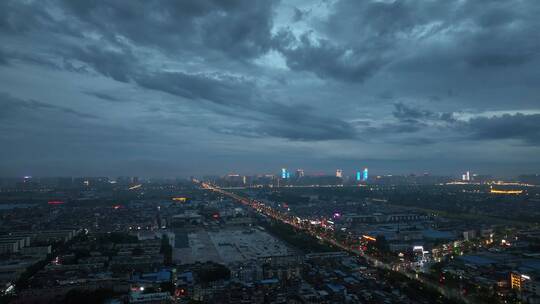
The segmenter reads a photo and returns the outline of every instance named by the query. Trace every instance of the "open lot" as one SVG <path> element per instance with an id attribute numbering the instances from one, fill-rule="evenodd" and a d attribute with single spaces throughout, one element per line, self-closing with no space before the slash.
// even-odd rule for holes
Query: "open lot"
<path id="1" fill-rule="evenodd" d="M 262 257 L 287 255 L 293 252 L 282 242 L 266 232 L 256 229 L 225 229 L 218 231 L 210 231 L 202 230 L 195 232 L 183 234 L 180 232 L 176 232 L 177 238 L 173 251 L 173 256 L 175 260 L 182 264 L 211 261 L 226 264 L 254 259 Z"/>

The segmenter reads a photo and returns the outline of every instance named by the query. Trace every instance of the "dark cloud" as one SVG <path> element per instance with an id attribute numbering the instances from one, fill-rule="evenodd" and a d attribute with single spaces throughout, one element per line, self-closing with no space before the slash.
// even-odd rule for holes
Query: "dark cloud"
<path id="1" fill-rule="evenodd" d="M 296 7 L 293 8 L 293 12 L 292 21 L 293 23 L 302 21 L 303 20 L 310 14 L 310 10 L 303 10 Z"/>
<path id="2" fill-rule="evenodd" d="M 514 139 L 521 140 L 526 143 L 532 145 L 540 145 L 540 114 L 532 114 L 528 115 L 519 113 L 513 115 L 509 114 L 500 115 L 500 116 L 472 118 L 466 123 L 460 126 L 461 130 L 474 139 L 489 140 Z"/>
<path id="3" fill-rule="evenodd" d="M 348 123 L 335 119 L 326 119 L 316 118 L 309 121 L 304 121 L 298 124 L 288 123 L 284 123 L 280 124 L 276 123 L 259 127 L 259 134 L 267 136 L 272 136 L 297 141 L 322 141 L 331 140 L 354 139 L 357 135 Z"/>
<path id="4" fill-rule="evenodd" d="M 430 111 L 411 107 L 401 103 L 396 103 L 393 115 L 399 120 L 391 123 L 385 123 L 378 126 L 367 126 L 361 129 L 361 136 L 378 135 L 414 134 L 397 140 L 391 138 L 389 141 L 407 145 L 428 145 L 444 142 L 452 142 L 457 143 L 466 140 L 484 141 L 505 140 L 518 140 L 528 145 L 540 146 L 540 114 L 506 114 L 488 117 L 479 116 L 464 120 L 456 119 L 454 113 L 437 113 Z M 428 130 L 435 132 L 427 137 L 421 133 Z"/>
<path id="5" fill-rule="evenodd" d="M 6 50 L 0 49 L 0 64 L 7 65 L 12 61 L 16 61 L 23 62 L 27 64 L 35 65 L 39 65 L 50 68 L 55 69 L 63 69 L 63 67 L 56 62 L 46 54 L 35 54 L 31 53 L 19 52 L 11 50 Z"/>
<path id="6" fill-rule="evenodd" d="M 190 74 L 182 72 L 162 72 L 158 73 L 151 73 L 136 76 L 135 81 L 142 87 L 149 89 L 165 92 L 177 96 L 195 100 L 204 100 L 223 105 L 240 105 L 249 103 L 253 96 L 254 85 L 246 79 L 227 75 L 204 73 Z"/>
<path id="7" fill-rule="evenodd" d="M 375 136 L 384 136 L 400 134 L 416 133 L 426 129 L 430 126 L 427 123 L 419 121 L 408 121 L 406 122 L 400 122 L 384 123 L 378 126 L 369 126 L 362 129 L 362 135 L 367 138 Z"/>
<path id="8" fill-rule="evenodd" d="M 301 104 L 293 106 L 277 103 L 267 103 L 258 107 L 256 112 L 252 112 L 253 116 L 247 119 L 251 122 L 236 125 L 229 127 L 225 126 L 211 127 L 212 131 L 223 134 L 232 135 L 250 138 L 257 138 L 274 137 L 287 139 L 293 141 L 319 141 L 334 140 L 353 139 L 357 137 L 357 133 L 355 126 L 343 120 L 332 117 L 324 116 L 314 111 L 314 109 L 308 105 Z"/>
<path id="9" fill-rule="evenodd" d="M 455 133 L 455 128 L 459 124 L 454 112 L 437 112 L 413 105 L 402 102 L 394 103 L 394 109 L 392 113 L 393 119 L 387 122 L 375 124 L 368 124 L 360 127 L 360 134 L 365 138 L 372 138 L 376 140 L 384 137 L 384 141 L 398 145 L 431 145 L 437 143 L 455 141 L 458 137 Z"/>
<path id="10" fill-rule="evenodd" d="M 347 1 L 344 0 L 336 2 L 335 9 L 328 22 L 329 31 L 345 30 L 350 31 L 355 31 L 359 34 L 358 39 L 374 38 L 379 37 L 379 41 L 374 41 L 371 43 L 380 43 L 380 39 L 384 39 L 383 43 L 388 43 L 385 39 L 395 38 L 402 33 L 409 33 L 416 27 L 420 26 L 438 18 L 443 11 L 449 7 L 446 2 L 435 5 L 432 3 L 419 3 L 415 1 Z M 352 27 L 347 30 L 346 27 Z"/>
<path id="11" fill-rule="evenodd" d="M 83 26 L 89 29 L 98 31 L 110 40 L 117 40 L 116 35 L 122 35 L 135 43 L 145 45 L 157 47 L 168 52 L 177 52 L 179 47 L 183 50 L 190 49 L 195 52 L 208 51 L 200 47 L 214 49 L 236 58 L 248 58 L 260 55 L 268 50 L 271 38 L 272 16 L 274 1 L 220 1 L 216 0 L 186 1 L 156 1 L 152 0 L 139 2 L 127 1 L 86 1 L 82 2 L 64 1 L 64 6 L 67 13 L 72 13 Z"/>
<path id="12" fill-rule="evenodd" d="M 410 120 L 431 119 L 437 115 L 431 111 L 425 110 L 411 107 L 401 102 L 394 104 L 395 108 L 393 115 L 397 118 L 401 120 L 409 121 Z"/>
<path id="13" fill-rule="evenodd" d="M 420 16 L 418 10 L 430 12 L 433 8 L 426 8 L 408 1 L 383 2 L 367 1 L 338 1 L 334 7 L 334 11 L 327 20 L 323 21 L 324 36 L 316 35 L 312 30 L 299 35 L 293 35 L 291 30 L 283 29 L 275 38 L 276 48 L 285 56 L 287 64 L 292 70 L 307 71 L 312 72 L 322 79 L 328 78 L 348 82 L 362 82 L 376 74 L 381 69 L 403 55 L 396 51 L 402 35 L 407 35 L 417 27 L 429 21 L 427 17 Z"/>
<path id="14" fill-rule="evenodd" d="M 413 123 L 421 121 L 430 121 L 455 122 L 454 113 L 436 113 L 432 111 L 415 107 L 409 106 L 402 102 L 394 103 L 395 109 L 393 112 L 394 117 L 403 122 L 408 122 Z"/>
<path id="15" fill-rule="evenodd" d="M 462 8 L 464 15 L 463 19 L 472 21 L 478 26 L 474 30 L 470 30 L 462 35 L 456 37 L 456 42 L 462 46 L 462 57 L 470 66 L 477 68 L 518 66 L 532 61 L 537 58 L 540 47 L 540 42 L 536 39 L 529 38 L 540 29 L 540 25 L 537 21 L 537 14 L 540 10 L 540 6 L 537 2 L 529 6 L 509 1 L 498 1 L 473 3 L 475 1 L 468 1 Z"/>
<path id="16" fill-rule="evenodd" d="M 210 127 L 213 131 L 247 137 L 264 137 L 269 136 L 304 141 L 313 141 L 343 139 L 350 139 L 355 137 L 355 132 L 351 125 L 341 119 L 321 116 L 313 113 L 309 106 L 303 105 L 290 106 L 282 103 L 265 100 L 256 84 L 246 78 L 220 73 L 195 73 L 191 74 L 183 72 L 158 72 L 146 71 L 128 49 L 125 54 L 120 51 L 109 51 L 99 50 L 92 48 L 75 49 L 72 57 L 87 64 L 95 70 L 105 76 L 124 82 L 133 82 L 143 88 L 162 92 L 194 101 L 206 101 L 216 105 L 233 107 L 231 111 L 224 111 L 228 115 L 237 116 L 257 122 L 252 129 L 238 129 Z M 239 113 L 239 110 L 248 111 L 248 115 Z"/>
<path id="17" fill-rule="evenodd" d="M 28 1 L 0 0 L 0 82 L 5 93 L 0 96 L 1 138 L 11 148 L 0 150 L 1 159 L 19 159 L 18 166 L 26 164 L 25 157 L 39 163 L 82 165 L 92 169 L 105 157 L 113 164 L 125 158 L 147 164 L 158 164 L 159 170 L 188 157 L 193 175 L 199 168 L 192 159 L 210 165 L 207 159 L 221 159 L 217 166 L 224 170 L 224 164 L 252 160 L 253 165 L 262 154 L 274 166 L 292 159 L 318 166 L 318 160 L 342 157 L 356 166 L 359 158 L 378 158 L 377 164 L 402 164 L 406 160 L 417 159 L 418 163 L 439 158 L 442 150 L 453 165 L 468 161 L 476 148 L 470 140 L 494 149 L 485 162 L 516 164 L 538 151 L 538 114 L 521 114 L 480 117 L 489 113 L 537 113 L 540 80 L 540 39 L 534 39 L 540 31 L 540 2 L 515 0 L 381 1 L 339 1 L 305 2 L 294 8 L 287 2 L 259 0 L 248 1 L 104 0 L 72 1 L 64 0 Z M 32 154 L 31 146 L 40 144 L 40 153 Z M 510 138 L 523 145 L 505 146 Z"/>
<path id="18" fill-rule="evenodd" d="M 496 67 L 506 66 L 519 65 L 524 64 L 529 61 L 534 57 L 532 53 L 515 53 L 510 52 L 506 53 L 504 52 L 492 53 L 488 53 L 472 54 L 467 57 L 467 62 L 471 65 L 475 67 L 491 67 L 498 66 Z"/>
<path id="19" fill-rule="evenodd" d="M 124 102 L 125 100 L 116 97 L 105 93 L 99 92 L 86 91 L 84 93 L 90 96 L 92 96 L 102 100 L 113 102 Z"/>
<path id="20" fill-rule="evenodd" d="M 99 118 L 92 114 L 84 113 L 67 107 L 54 105 L 34 100 L 25 100 L 14 97 L 4 92 L 0 92 L 0 108 L 2 108 L 2 114 L 1 112 L 0 117 L 8 118 L 12 118 L 13 115 L 20 114 L 24 115 L 25 111 L 31 112 L 34 114 L 42 114 L 41 111 L 50 111 L 63 113 L 71 115 L 78 118 L 93 119 Z"/>
<path id="21" fill-rule="evenodd" d="M 215 72 L 211 73 L 161 72 L 157 72 L 147 69 L 141 61 L 132 52 L 128 47 L 118 50 L 105 50 L 96 46 L 89 46 L 85 48 L 75 48 L 65 54 L 65 60 L 74 59 L 87 65 L 97 72 L 105 76 L 121 82 L 133 82 L 143 88 L 168 93 L 172 95 L 192 100 L 203 100 L 222 105 L 237 105 L 249 103 L 253 96 L 254 84 L 245 78 Z"/>
<path id="22" fill-rule="evenodd" d="M 231 56 L 239 59 L 256 57 L 267 52 L 271 46 L 272 10 L 274 1 L 266 1 L 236 1 L 234 7 L 229 7 L 225 12 L 221 11 L 213 12 L 201 26 L 203 40 L 207 46 L 223 51 Z"/>
<path id="23" fill-rule="evenodd" d="M 290 69 L 298 71 L 308 71 L 313 73 L 322 78 L 332 78 L 349 82 L 361 82 L 370 77 L 378 70 L 387 63 L 380 54 L 352 46 L 342 45 L 337 45 L 326 39 L 312 38 L 309 33 L 303 34 L 298 40 L 289 32 L 283 31 L 276 36 L 275 40 L 276 48 L 285 56 L 287 65 Z"/>
<path id="24" fill-rule="evenodd" d="M 326 117 L 315 112 L 309 106 L 303 105 L 290 106 L 275 104 L 264 113 L 270 114 L 272 118 L 259 127 L 258 131 L 264 135 L 287 138 L 291 140 L 310 141 L 353 139 L 357 137 L 357 132 L 351 124 L 340 119 L 332 117 Z"/>
<path id="25" fill-rule="evenodd" d="M 500 7 L 494 7 L 487 10 L 481 13 L 477 19 L 476 23 L 484 28 L 494 28 L 509 25 L 517 20 L 521 17 L 517 12 L 513 11 L 511 7 L 504 8 L 499 6 Z"/>
<path id="26" fill-rule="evenodd" d="M 2 32 L 9 35 L 14 35 L 27 32 L 42 25 L 52 23 L 53 20 L 49 13 L 45 10 L 44 2 L 39 1 L 37 2 L 27 1 L 7 0 L 0 2 L 0 33 Z"/>
<path id="27" fill-rule="evenodd" d="M 0 50 L 0 65 L 7 65 L 8 63 L 7 54 L 5 54 L 5 53 L 1 48 Z"/>
<path id="28" fill-rule="evenodd" d="M 126 48 L 119 50 L 108 49 L 94 45 L 89 45 L 89 46 L 82 48 L 77 47 L 70 50 L 63 50 L 64 54 L 64 59 L 68 62 L 71 60 L 78 60 L 91 66 L 95 71 L 120 82 L 128 82 L 130 78 L 133 69 L 137 68 L 138 61 L 132 53 L 130 49 Z"/>
<path id="29" fill-rule="evenodd" d="M 327 20 L 322 21 L 322 35 L 314 35 L 313 31 L 294 36 L 290 30 L 284 28 L 276 38 L 277 49 L 285 56 L 288 65 L 292 70 L 309 71 L 322 78 L 329 78 L 349 82 L 362 82 L 376 74 L 379 70 L 392 63 L 406 61 L 416 57 L 420 60 L 431 58 L 430 62 L 424 62 L 431 67 L 437 63 L 444 67 L 464 63 L 473 68 L 500 68 L 525 64 L 537 58 L 540 45 L 539 39 L 531 39 L 540 29 L 536 12 L 540 11 L 540 4 L 525 5 L 514 1 L 445 1 L 441 2 L 395 1 L 349 1 L 343 0 L 336 3 L 333 12 Z M 423 69 L 421 60 L 407 67 L 408 70 Z M 446 45 L 452 49 L 452 53 L 439 53 L 437 49 Z M 414 52 L 413 45 L 426 45 L 420 52 Z"/>
<path id="30" fill-rule="evenodd" d="M 262 135 L 255 128 L 252 124 L 240 124 L 233 126 L 210 126 L 209 129 L 214 132 L 218 134 L 229 136 L 229 135 L 255 139 L 256 138 L 261 138 Z"/>

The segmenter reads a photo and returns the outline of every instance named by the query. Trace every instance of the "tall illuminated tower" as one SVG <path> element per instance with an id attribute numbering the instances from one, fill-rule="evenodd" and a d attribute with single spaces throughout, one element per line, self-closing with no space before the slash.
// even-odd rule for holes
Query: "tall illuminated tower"
<path id="1" fill-rule="evenodd" d="M 337 169 L 336 172 L 336 177 L 338 178 L 342 178 L 343 176 L 343 171 L 341 169 Z"/>
<path id="2" fill-rule="evenodd" d="M 363 181 L 367 181 L 368 179 L 368 168 L 364 168 L 363 173 L 362 179 Z"/>
<path id="3" fill-rule="evenodd" d="M 282 179 L 286 179 L 287 177 L 287 173 L 288 173 L 286 168 L 282 168 L 281 171 L 281 177 Z"/>
<path id="4" fill-rule="evenodd" d="M 356 174 L 356 181 L 361 181 L 362 179 L 362 173 L 361 171 L 357 171 Z"/>

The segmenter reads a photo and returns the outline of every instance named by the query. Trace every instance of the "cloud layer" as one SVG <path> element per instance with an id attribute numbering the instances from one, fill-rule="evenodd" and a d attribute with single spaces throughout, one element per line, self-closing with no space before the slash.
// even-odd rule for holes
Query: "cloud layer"
<path id="1" fill-rule="evenodd" d="M 540 171 L 540 161 L 533 158 L 540 152 L 540 59 L 540 40 L 533 39 L 540 30 L 540 5 L 533 1 L 345 1 L 143 1 L 6 1 L 0 2 L 0 139 L 10 146 L 0 152 L 0 170 L 9 175 L 115 174 L 160 175 L 170 176 L 209 173 L 272 171 L 284 166 L 331 171 L 337 166 L 348 170 L 367 165 L 379 173 L 421 171 L 454 174 L 466 169 L 516 175 L 525 169 Z M 40 144 L 39 156 L 30 150 Z"/>

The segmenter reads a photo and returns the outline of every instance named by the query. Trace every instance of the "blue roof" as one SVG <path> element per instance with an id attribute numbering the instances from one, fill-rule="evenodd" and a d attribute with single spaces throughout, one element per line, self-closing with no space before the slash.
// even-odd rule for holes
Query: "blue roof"
<path id="1" fill-rule="evenodd" d="M 343 277 L 347 275 L 343 272 L 339 270 L 334 270 L 334 273 L 340 276 L 344 276 Z"/>
<path id="2" fill-rule="evenodd" d="M 326 284 L 326 285 L 332 292 L 337 293 L 338 293 L 346 289 L 345 286 L 338 284 L 328 283 L 330 284 Z"/>
<path id="3" fill-rule="evenodd" d="M 171 279 L 171 272 L 167 270 L 160 270 L 162 271 L 150 273 L 136 274 L 132 275 L 132 280 L 142 282 L 163 282 L 170 281 Z"/>
<path id="4" fill-rule="evenodd" d="M 356 278 L 350 277 L 345 277 L 347 278 L 342 279 L 346 282 L 350 284 L 354 283 L 358 283 L 358 280 L 354 279 Z"/>
<path id="5" fill-rule="evenodd" d="M 272 278 L 274 279 L 269 279 L 261 280 L 260 283 L 263 284 L 277 284 L 279 282 L 278 279 Z"/>
<path id="6" fill-rule="evenodd" d="M 167 281 L 171 279 L 171 272 L 167 271 L 159 271 L 157 274 L 158 279 L 161 281 Z"/>
<path id="7" fill-rule="evenodd" d="M 182 279 L 188 282 L 193 282 L 193 273 L 191 272 L 185 272 L 183 273 L 178 275 L 177 277 L 178 279 Z"/>

